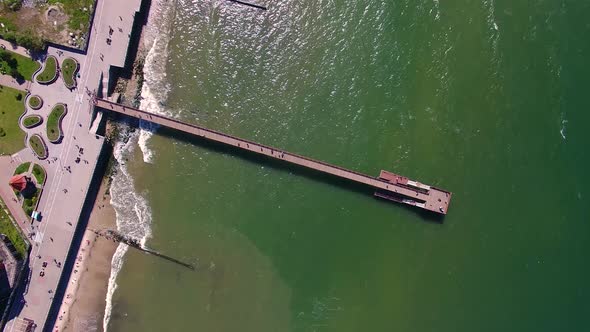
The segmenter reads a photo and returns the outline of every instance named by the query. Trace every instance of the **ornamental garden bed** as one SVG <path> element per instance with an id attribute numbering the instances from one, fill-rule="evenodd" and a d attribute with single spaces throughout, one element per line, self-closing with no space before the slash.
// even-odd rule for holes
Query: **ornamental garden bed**
<path id="1" fill-rule="evenodd" d="M 58 103 L 54 106 L 47 120 L 47 137 L 51 143 L 55 144 L 60 142 L 63 136 L 62 128 L 61 124 L 64 117 L 67 113 L 67 108 L 65 104 Z"/>
<path id="2" fill-rule="evenodd" d="M 22 123 L 25 128 L 30 129 L 39 126 L 42 122 L 42 117 L 38 115 L 28 115 L 23 118 Z"/>
<path id="3" fill-rule="evenodd" d="M 43 101 L 41 97 L 37 95 L 33 95 L 28 98 L 28 105 L 31 109 L 36 110 L 40 109 L 42 107 L 43 103 Z"/>
<path id="4" fill-rule="evenodd" d="M 21 164 L 15 169 L 14 174 L 14 175 L 18 175 L 23 173 L 28 172 L 28 171 L 30 167 L 30 162 L 26 162 Z"/>
<path id="5" fill-rule="evenodd" d="M 33 134 L 29 139 L 29 144 L 31 148 L 35 154 L 39 159 L 46 159 L 48 155 L 48 150 L 46 145 L 42 137 L 37 134 Z"/>
<path id="6" fill-rule="evenodd" d="M 46 60 L 42 72 L 37 75 L 36 79 L 38 83 L 43 84 L 50 84 L 54 82 L 57 78 L 58 73 L 57 69 L 57 60 L 55 56 L 49 55 Z"/>
<path id="7" fill-rule="evenodd" d="M 62 63 L 61 68 L 62 78 L 67 88 L 71 89 L 75 88 L 77 84 L 76 79 L 76 75 L 79 69 L 79 63 L 75 59 L 68 57 Z"/>
<path id="8" fill-rule="evenodd" d="M 34 164 L 32 169 L 32 173 L 35 178 L 38 185 L 44 185 L 46 178 L 46 172 L 42 166 L 38 164 Z"/>

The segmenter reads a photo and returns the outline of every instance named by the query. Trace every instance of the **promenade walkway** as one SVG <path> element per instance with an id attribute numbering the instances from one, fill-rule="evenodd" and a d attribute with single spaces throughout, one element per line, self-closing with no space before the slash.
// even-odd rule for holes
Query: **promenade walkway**
<path id="1" fill-rule="evenodd" d="M 20 162 L 30 161 L 40 163 L 47 170 L 47 180 L 37 210 L 41 213 L 42 222 L 34 222 L 34 235 L 31 241 L 31 251 L 29 263 L 30 272 L 26 292 L 16 300 L 11 309 L 9 320 L 5 327 L 5 331 L 16 332 L 29 323 L 37 326 L 36 331 L 53 330 L 54 322 L 59 319 L 57 311 L 62 303 L 61 290 L 65 290 L 71 271 L 66 269 L 68 253 L 77 251 L 78 247 L 71 247 L 91 183 L 97 169 L 97 164 L 105 139 L 88 131 L 93 121 L 90 92 L 96 92 L 100 87 L 101 79 L 110 73 L 112 66 L 121 66 L 125 63 L 132 27 L 142 0 L 103 0 L 97 2 L 87 50 L 85 54 L 53 46 L 48 47 L 47 54 L 55 56 L 60 63 L 67 57 L 75 58 L 80 64 L 77 89 L 67 89 L 61 78 L 46 86 L 33 81 L 30 86 L 30 93 L 43 97 L 44 103 L 40 110 L 28 110 L 26 114 L 38 114 L 46 119 L 55 103 L 66 103 L 69 111 L 62 121 L 63 139 L 59 144 L 48 143 L 48 159 L 39 162 L 28 147 L 11 156 Z M 45 125 L 26 130 L 28 134 L 39 134 L 48 142 Z M 8 187 L 7 182 L 1 181 L 0 187 Z"/>
<path id="2" fill-rule="evenodd" d="M 244 139 L 239 138 L 196 125 L 187 123 L 171 118 L 160 115 L 148 113 L 140 110 L 124 106 L 107 100 L 97 99 L 95 105 L 100 108 L 140 119 L 178 130 L 186 133 L 213 141 L 233 146 L 237 148 L 311 169 L 372 187 L 377 191 L 376 196 L 386 199 L 419 207 L 437 213 L 446 214 L 451 196 L 450 192 L 426 185 L 389 172 L 382 171 L 380 177 L 374 177 L 316 160 Z"/>

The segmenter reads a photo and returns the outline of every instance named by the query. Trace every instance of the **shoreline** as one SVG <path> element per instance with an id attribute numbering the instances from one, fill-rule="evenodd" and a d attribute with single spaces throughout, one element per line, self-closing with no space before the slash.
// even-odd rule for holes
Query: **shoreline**
<path id="1" fill-rule="evenodd" d="M 76 264 L 68 282 L 67 289 L 53 331 L 87 331 L 91 330 L 98 331 L 102 326 L 102 317 L 104 313 L 105 300 L 110 271 L 112 257 L 118 244 L 97 236 L 90 229 L 116 228 L 116 217 L 114 209 L 110 204 L 110 197 L 108 193 L 108 178 L 104 178 L 101 184 L 98 195 L 93 207 L 89 222 L 76 258 Z"/>
<path id="2" fill-rule="evenodd" d="M 94 203 L 86 229 L 76 259 L 76 265 L 68 281 L 68 285 L 58 315 L 53 331 L 75 332 L 98 331 L 104 331 L 103 322 L 106 312 L 107 296 L 112 269 L 112 261 L 119 244 L 98 236 L 89 229 L 118 229 L 116 212 L 111 203 L 110 187 L 117 166 L 112 155 L 112 160 L 106 164 L 107 169 L 104 177 L 101 182 L 98 195 Z M 143 80 L 143 64 L 147 51 L 145 43 L 146 28 L 145 24 L 142 29 L 137 32 L 139 35 L 138 48 L 130 70 L 132 76 L 127 79 L 118 76 L 114 92 L 120 93 L 126 103 L 130 104 L 138 102 Z M 105 136 L 110 137 L 113 131 L 117 131 L 117 124 L 107 121 Z M 154 6 L 144 15 L 151 16 Z M 114 141 L 105 144 L 115 145 Z"/>

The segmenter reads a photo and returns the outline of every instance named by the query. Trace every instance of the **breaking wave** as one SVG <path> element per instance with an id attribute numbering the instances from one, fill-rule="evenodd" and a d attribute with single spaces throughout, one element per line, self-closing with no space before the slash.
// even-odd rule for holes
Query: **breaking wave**
<path id="1" fill-rule="evenodd" d="M 153 161 L 154 152 L 149 147 L 149 139 L 157 128 L 155 125 L 140 120 L 139 131 L 134 131 L 124 124 L 121 129 L 115 145 L 113 155 L 117 162 L 110 189 L 111 195 L 111 203 L 116 213 L 117 230 L 123 234 L 140 241 L 141 245 L 145 246 L 146 241 L 150 238 L 152 217 L 151 209 L 145 197 L 135 191 L 133 180 L 127 166 L 127 160 L 133 156 L 134 149 L 137 143 L 142 152 L 144 162 L 149 163 Z M 145 58 L 143 71 L 144 79 L 141 95 L 140 109 L 152 113 L 165 114 L 164 103 L 168 95 L 169 87 L 166 81 L 166 60 L 168 52 L 168 37 L 170 30 L 169 23 L 173 14 L 174 1 L 159 0 L 153 3 L 148 18 L 148 23 L 143 33 L 143 47 L 149 50 Z M 108 285 L 103 323 L 103 331 L 107 331 L 108 325 L 111 317 L 113 296 L 117 287 L 117 277 L 124 264 L 124 256 L 128 249 L 127 245 L 119 244 L 112 258 L 110 275 Z"/>

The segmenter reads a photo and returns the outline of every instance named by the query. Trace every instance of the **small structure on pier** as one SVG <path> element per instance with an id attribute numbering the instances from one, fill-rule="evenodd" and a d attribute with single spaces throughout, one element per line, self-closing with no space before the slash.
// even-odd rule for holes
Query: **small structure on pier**
<path id="1" fill-rule="evenodd" d="M 427 185 L 411 180 L 406 177 L 382 170 L 378 178 L 381 180 L 416 192 L 416 198 L 409 196 L 397 194 L 397 189 L 390 191 L 376 190 L 375 196 L 385 199 L 406 204 L 412 205 L 443 214 L 446 214 L 452 194 L 450 192 Z M 427 199 L 422 198 L 427 196 Z"/>

